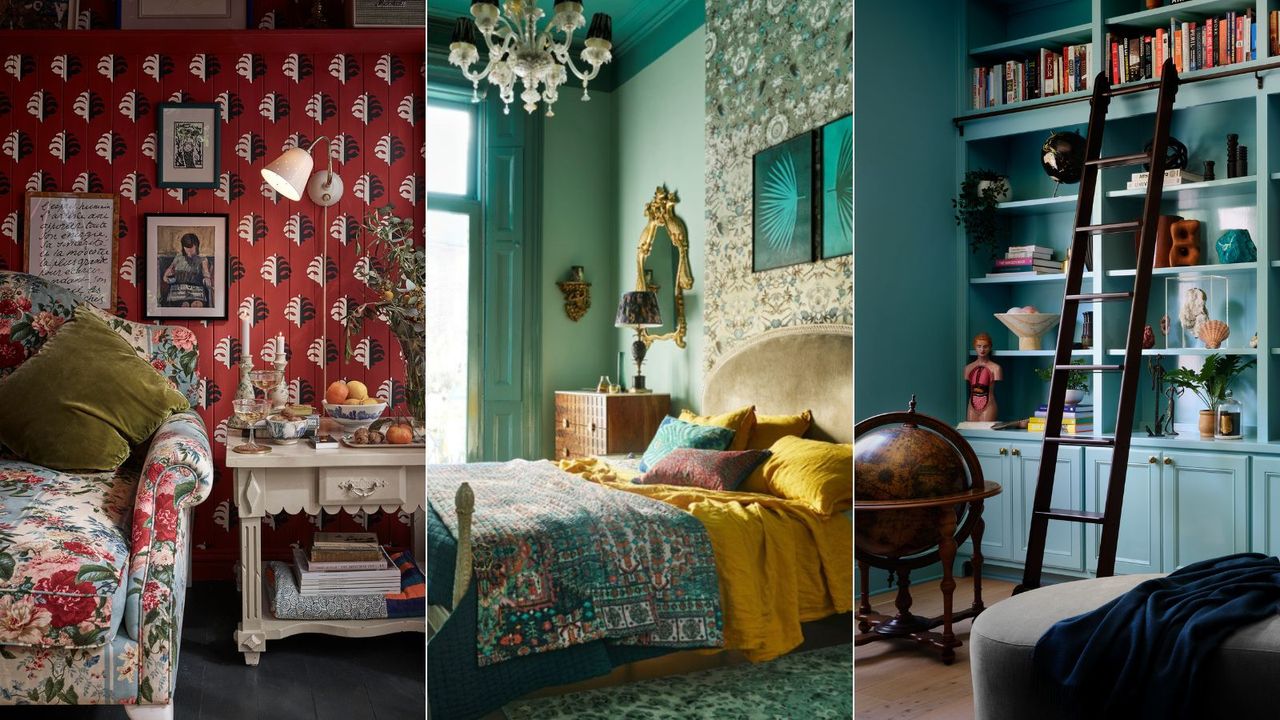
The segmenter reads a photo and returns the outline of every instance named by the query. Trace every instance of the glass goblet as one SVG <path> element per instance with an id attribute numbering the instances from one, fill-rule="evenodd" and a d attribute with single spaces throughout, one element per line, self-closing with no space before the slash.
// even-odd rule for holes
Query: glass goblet
<path id="1" fill-rule="evenodd" d="M 255 369 L 249 372 L 250 382 L 267 396 L 274 387 L 279 384 L 282 376 L 281 371 L 273 369 Z"/>
<path id="2" fill-rule="evenodd" d="M 270 404 L 264 400 L 256 399 L 237 399 L 233 401 L 233 409 L 237 418 L 248 427 L 249 433 L 248 442 L 232 448 L 236 452 L 253 454 L 270 453 L 272 448 L 257 444 L 254 437 L 254 425 L 265 417 Z"/>

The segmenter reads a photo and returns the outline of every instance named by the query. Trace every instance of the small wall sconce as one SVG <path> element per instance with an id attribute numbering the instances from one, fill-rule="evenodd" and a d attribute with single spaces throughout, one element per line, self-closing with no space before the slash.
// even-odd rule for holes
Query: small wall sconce
<path id="1" fill-rule="evenodd" d="M 558 287 L 564 295 L 565 301 L 564 306 L 566 314 L 572 321 L 576 322 L 584 316 L 590 307 L 590 290 L 591 284 L 585 281 L 585 275 L 583 266 L 573 266 L 569 275 L 569 279 L 557 282 Z"/>
<path id="2" fill-rule="evenodd" d="M 299 201 L 304 190 L 317 205 L 329 207 L 337 203 L 342 197 L 344 188 L 342 180 L 333 170 L 332 156 L 326 142 L 325 153 L 328 163 L 328 170 L 312 173 L 314 162 L 310 151 L 323 140 L 329 140 L 328 136 L 319 136 L 305 149 L 298 147 L 289 149 L 267 166 L 261 170 L 262 177 L 274 190 L 290 200 Z"/>

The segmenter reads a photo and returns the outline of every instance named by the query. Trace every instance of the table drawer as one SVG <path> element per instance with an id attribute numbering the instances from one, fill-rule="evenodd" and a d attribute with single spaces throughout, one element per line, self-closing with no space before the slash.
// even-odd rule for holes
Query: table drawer
<path id="1" fill-rule="evenodd" d="M 319 485 L 320 501 L 321 505 L 342 504 L 404 504 L 406 500 L 406 480 L 404 467 L 387 466 L 383 467 L 355 466 L 319 468 Z"/>

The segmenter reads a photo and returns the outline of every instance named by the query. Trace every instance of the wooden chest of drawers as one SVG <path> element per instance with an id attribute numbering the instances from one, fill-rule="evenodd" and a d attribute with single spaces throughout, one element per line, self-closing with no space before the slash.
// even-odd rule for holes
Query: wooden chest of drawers
<path id="1" fill-rule="evenodd" d="M 669 413 L 670 397 L 665 394 L 609 394 L 590 392 L 556 392 L 555 449 L 556 459 L 644 451 L 648 445 L 662 420 Z"/>

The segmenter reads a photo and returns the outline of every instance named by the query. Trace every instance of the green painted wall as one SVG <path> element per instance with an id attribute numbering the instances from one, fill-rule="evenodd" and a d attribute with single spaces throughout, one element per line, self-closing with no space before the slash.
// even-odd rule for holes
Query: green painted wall
<path id="1" fill-rule="evenodd" d="M 554 391 L 594 387 L 601 374 L 615 375 L 616 355 L 612 322 L 619 292 L 615 272 L 618 250 L 615 197 L 617 193 L 616 141 L 614 123 L 616 100 L 611 93 L 590 91 L 590 102 L 581 102 L 581 90 L 564 89 L 554 107 L 556 116 L 544 119 L 542 163 L 542 256 L 540 284 L 542 299 L 540 414 L 542 418 L 544 457 L 552 457 L 554 450 Z M 555 282 L 566 278 L 572 265 L 583 265 L 587 280 L 592 283 L 592 306 L 578 323 L 569 319 L 564 310 L 564 299 Z"/>
<path id="2" fill-rule="evenodd" d="M 616 291 L 608 301 L 610 322 L 621 291 L 635 288 L 635 252 L 646 221 L 642 211 L 660 184 L 679 194 L 676 212 L 687 223 L 694 288 L 686 293 L 687 347 L 681 350 L 672 341 L 654 342 L 643 366 L 648 388 L 671 394 L 674 413 L 683 407 L 698 408 L 701 400 L 704 338 L 703 303 L 707 280 L 705 274 L 705 144 L 704 140 L 705 74 L 704 66 L 705 28 L 699 28 L 613 92 L 616 106 L 617 178 L 615 201 Z M 629 350 L 635 333 L 629 330 L 616 330 L 613 351 L 627 351 L 627 378 L 634 373 Z M 660 283 L 662 294 L 670 293 L 670 279 Z M 670 243 L 661 232 L 659 239 L 669 249 Z M 662 245 L 655 241 L 655 253 Z"/>
<path id="3" fill-rule="evenodd" d="M 901 53 L 900 38 L 880 30 L 902 24 L 901 11 L 889 3 L 857 2 L 857 32 L 854 53 L 855 82 L 854 239 L 855 418 L 905 409 L 911 393 L 919 394 L 919 410 L 951 422 L 958 417 L 956 385 L 961 374 L 956 346 L 966 341 L 957 334 L 953 298 L 958 297 L 957 274 L 952 264 L 956 234 L 950 199 L 955 193 L 956 134 L 950 120 L 957 106 L 955 62 L 958 38 L 956 8 L 943 2 L 911 19 L 913 52 Z M 885 72 L 885 57 L 894 57 L 893 72 Z M 912 78 L 910 92 L 904 92 L 903 77 Z"/>

